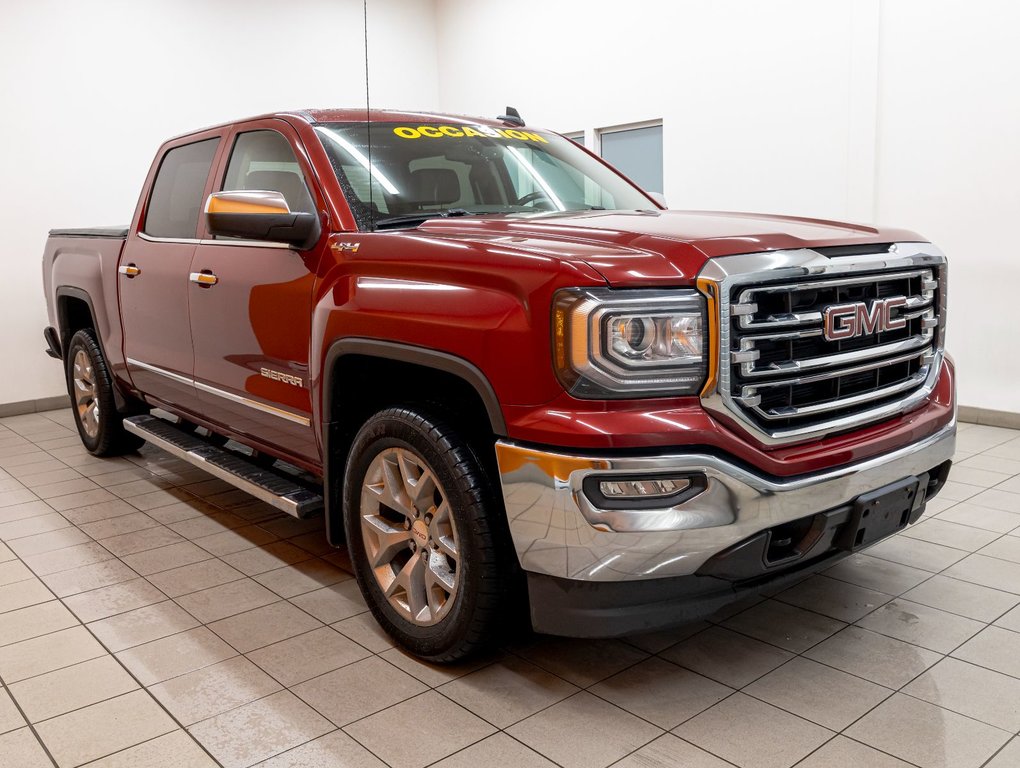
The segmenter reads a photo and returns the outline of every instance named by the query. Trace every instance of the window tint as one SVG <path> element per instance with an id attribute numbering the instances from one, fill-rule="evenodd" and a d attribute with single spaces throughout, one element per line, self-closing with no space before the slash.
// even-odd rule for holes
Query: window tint
<path id="1" fill-rule="evenodd" d="M 143 232 L 155 237 L 182 238 L 195 238 L 200 210 L 203 204 L 203 193 L 219 140 L 214 138 L 171 149 L 163 158 L 154 183 L 147 210 Z"/>
<path id="2" fill-rule="evenodd" d="M 548 154 L 528 148 L 514 150 L 517 162 L 509 165 L 507 170 L 518 199 L 526 199 L 530 196 L 547 200 L 552 189 L 557 197 L 570 203 L 570 207 L 592 208 L 617 209 L 615 197 L 607 190 L 595 184 L 576 168 L 552 161 Z"/>
<path id="3" fill-rule="evenodd" d="M 662 193 L 664 189 L 663 180 L 663 154 L 662 125 L 601 133 L 601 156 L 644 189 L 655 192 Z"/>
<path id="4" fill-rule="evenodd" d="M 472 214 L 527 215 L 553 211 L 578 211 L 596 209 L 632 210 L 652 208 L 651 201 L 612 171 L 580 149 L 573 141 L 550 134 L 463 123 L 444 126 L 373 122 L 370 137 L 365 123 L 333 123 L 314 126 L 360 226 L 385 225 L 386 218 L 436 214 L 448 209 L 462 209 Z"/>
<path id="5" fill-rule="evenodd" d="M 302 171 L 287 139 L 279 133 L 269 130 L 260 130 L 240 134 L 235 141 L 222 189 L 231 191 L 244 190 L 278 191 L 283 194 L 291 211 L 314 213 L 315 207 L 303 178 Z"/>

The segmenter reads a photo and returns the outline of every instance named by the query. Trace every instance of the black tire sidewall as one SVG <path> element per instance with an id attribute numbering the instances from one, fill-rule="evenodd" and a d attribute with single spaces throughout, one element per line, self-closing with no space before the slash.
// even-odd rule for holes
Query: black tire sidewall
<path id="1" fill-rule="evenodd" d="M 410 411 L 394 409 L 381 413 L 369 420 L 355 438 L 346 468 L 344 487 L 344 526 L 351 558 L 359 584 L 377 621 L 405 647 L 422 657 L 443 660 L 461 655 L 456 649 L 466 646 L 477 632 L 474 622 L 481 576 L 477 555 L 481 548 L 492 545 L 474 521 L 481 498 L 471 492 L 471 479 L 463 476 L 447 459 L 448 454 L 438 445 L 430 432 L 423 431 L 413 418 L 418 415 L 423 423 L 435 428 L 434 420 Z M 389 603 L 367 562 L 360 522 L 361 491 L 366 473 L 373 459 L 386 448 L 405 448 L 420 456 L 434 473 L 445 492 L 457 530 L 459 556 L 458 563 L 459 586 L 453 607 L 443 620 L 432 626 L 415 625 L 400 615 Z M 467 457 L 474 463 L 474 455 L 463 445 L 458 445 L 455 436 L 440 427 L 440 431 L 462 458 Z M 485 477 L 476 465 L 477 480 Z"/>
<path id="2" fill-rule="evenodd" d="M 65 369 L 68 390 L 77 429 L 83 444 L 90 453 L 101 455 L 109 451 L 116 437 L 119 417 L 116 411 L 110 377 L 106 364 L 97 340 L 91 329 L 83 329 L 76 332 L 69 343 Z M 74 359 L 79 351 L 84 351 L 92 366 L 93 378 L 96 388 L 96 398 L 99 404 L 100 412 L 97 435 L 93 438 L 88 435 L 82 424 L 78 413 L 76 394 L 74 384 Z"/>

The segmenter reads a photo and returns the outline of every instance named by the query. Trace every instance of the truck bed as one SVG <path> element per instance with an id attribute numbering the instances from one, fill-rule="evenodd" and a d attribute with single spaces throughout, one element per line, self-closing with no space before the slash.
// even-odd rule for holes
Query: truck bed
<path id="1" fill-rule="evenodd" d="M 129 231 L 126 226 L 54 229 L 50 231 L 42 261 L 43 282 L 47 301 L 49 327 L 53 328 L 62 348 L 68 343 L 71 331 L 69 317 L 76 311 L 83 311 L 90 315 L 107 355 L 108 362 L 114 370 L 123 366 L 121 331 L 117 301 L 118 293 L 118 263 Z M 56 351 L 48 334 L 47 341 L 52 352 Z M 75 310 L 76 305 L 83 309 Z"/>

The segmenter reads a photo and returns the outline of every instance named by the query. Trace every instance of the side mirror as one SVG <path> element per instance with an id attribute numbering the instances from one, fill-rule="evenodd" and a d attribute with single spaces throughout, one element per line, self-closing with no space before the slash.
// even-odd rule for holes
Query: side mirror
<path id="1" fill-rule="evenodd" d="M 663 193 L 655 192 L 651 192 L 647 194 L 649 194 L 654 200 L 665 208 L 669 208 L 665 197 Z"/>
<path id="2" fill-rule="evenodd" d="M 300 248 L 310 247 L 319 238 L 320 228 L 318 216 L 312 213 L 291 212 L 283 194 L 277 191 L 245 190 L 216 192 L 210 195 L 206 203 L 205 212 L 208 230 L 213 235 L 287 243 Z"/>

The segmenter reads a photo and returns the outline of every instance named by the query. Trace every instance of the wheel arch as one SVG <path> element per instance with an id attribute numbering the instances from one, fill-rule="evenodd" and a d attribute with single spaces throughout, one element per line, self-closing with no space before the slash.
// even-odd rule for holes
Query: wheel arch
<path id="1" fill-rule="evenodd" d="M 57 330 L 60 340 L 66 377 L 67 353 L 70 341 L 76 332 L 85 328 L 91 328 L 94 332 L 101 352 L 109 367 L 113 383 L 114 401 L 118 412 L 130 412 L 138 405 L 123 392 L 115 374 L 113 363 L 107 349 L 106 342 L 91 296 L 86 290 L 71 286 L 60 286 L 55 290 L 56 304 Z"/>
<path id="2" fill-rule="evenodd" d="M 83 328 L 91 328 L 97 331 L 97 338 L 105 356 L 106 352 L 101 336 L 98 332 L 95 312 L 92 300 L 88 293 L 83 289 L 66 286 L 60 286 L 56 292 L 56 310 L 59 334 L 62 348 L 65 352 L 72 336 L 79 330 Z"/>
<path id="3" fill-rule="evenodd" d="M 435 410 L 464 430 L 478 448 L 485 439 L 494 444 L 496 436 L 506 436 L 506 423 L 493 387 L 483 372 L 469 361 L 448 353 L 400 343 L 366 338 L 349 338 L 333 342 L 325 356 L 321 385 L 323 474 L 327 537 L 335 546 L 343 541 L 342 498 L 342 478 L 351 445 L 358 430 L 368 417 L 384 408 L 398 405 L 423 407 Z M 494 451 L 479 450 L 479 459 L 490 466 L 495 461 Z M 415 377 L 413 386 L 406 386 L 407 377 Z"/>

